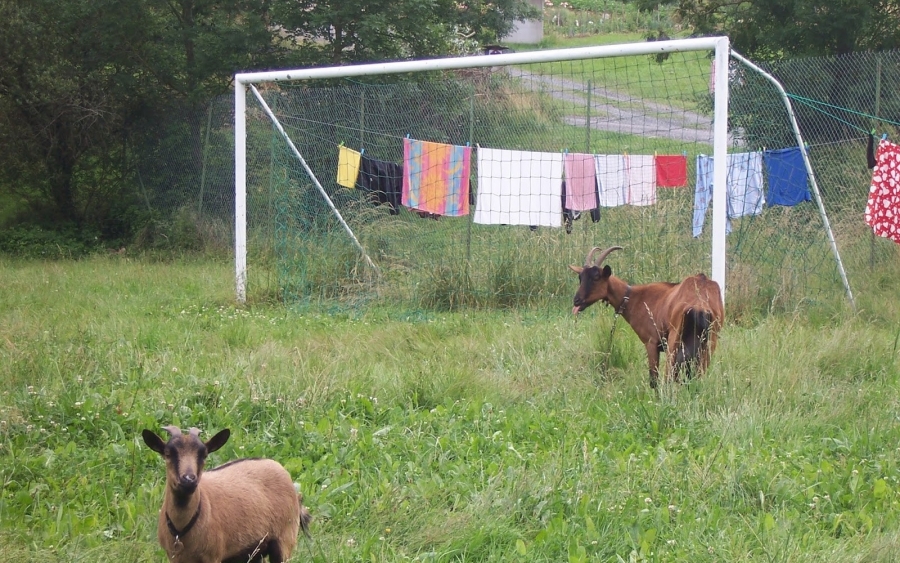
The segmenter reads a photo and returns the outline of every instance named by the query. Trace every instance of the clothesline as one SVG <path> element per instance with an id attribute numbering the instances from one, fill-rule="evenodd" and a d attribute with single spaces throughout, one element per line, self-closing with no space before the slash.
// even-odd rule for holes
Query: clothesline
<path id="1" fill-rule="evenodd" d="M 416 140 L 405 136 L 403 164 L 380 161 L 343 146 L 339 145 L 338 184 L 348 187 L 358 186 L 377 196 L 372 203 L 388 205 L 394 215 L 401 205 L 428 217 L 469 215 L 469 205 L 476 204 L 473 222 L 481 224 L 560 227 L 562 215 L 591 210 L 594 221 L 599 220 L 599 208 L 626 205 L 655 205 L 657 187 L 687 187 L 687 158 L 683 155 L 598 155 L 563 152 L 541 152 L 477 147 L 477 204 L 469 185 L 470 156 L 473 148 Z M 800 147 L 728 154 L 727 194 L 728 219 L 761 213 L 765 205 L 793 206 L 810 199 L 806 173 Z M 706 212 L 712 199 L 712 156 L 697 155 L 693 233 L 695 237 L 701 234 Z M 768 177 L 769 201 L 764 198 L 763 163 Z"/>

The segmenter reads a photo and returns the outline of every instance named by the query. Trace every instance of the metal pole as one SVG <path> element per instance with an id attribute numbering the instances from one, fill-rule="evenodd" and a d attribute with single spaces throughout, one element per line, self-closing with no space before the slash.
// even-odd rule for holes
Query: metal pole
<path id="1" fill-rule="evenodd" d="M 729 83 L 728 67 L 729 41 L 727 37 L 718 39 L 715 47 L 714 118 L 713 168 L 712 235 L 712 255 L 711 278 L 719 284 L 724 304 L 726 288 L 726 266 L 727 178 L 727 150 Z"/>
<path id="2" fill-rule="evenodd" d="M 235 274 L 236 298 L 239 303 L 244 303 L 246 299 L 246 280 L 247 276 L 246 243 L 246 91 L 243 83 L 236 79 L 235 84 Z"/>
<path id="3" fill-rule="evenodd" d="M 333 212 L 362 255 L 368 265 L 377 273 L 379 272 L 378 268 L 370 258 L 334 204 L 301 154 L 283 128 L 281 124 L 277 119 L 256 88 L 251 85 L 250 88 L 264 110 L 294 153 Z"/>
<path id="4" fill-rule="evenodd" d="M 605 57 L 652 54 L 682 51 L 697 51 L 714 49 L 722 37 L 708 37 L 665 41 L 633 43 L 538 51 L 447 58 L 314 68 L 235 74 L 235 81 L 244 84 L 267 81 L 306 80 L 340 78 L 355 76 L 397 74 L 421 71 L 452 70 L 469 68 L 495 67 L 529 63 L 534 63 L 581 60 Z"/>
<path id="5" fill-rule="evenodd" d="M 835 259 L 844 288 L 853 308 L 857 308 L 855 302 L 846 273 L 824 205 L 802 137 L 797 120 L 787 93 L 779 81 L 770 74 L 736 52 L 732 51 L 731 56 L 757 72 L 765 78 L 776 87 L 787 109 L 795 137 L 798 143 L 812 189 L 818 208 L 821 219 L 825 228 L 828 241 Z"/>

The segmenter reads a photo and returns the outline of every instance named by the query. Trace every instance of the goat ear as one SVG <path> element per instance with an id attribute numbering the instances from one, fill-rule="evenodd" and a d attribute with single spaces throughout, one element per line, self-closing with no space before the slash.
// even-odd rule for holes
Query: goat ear
<path id="1" fill-rule="evenodd" d="M 569 268 L 578 275 L 580 275 L 583 270 L 583 268 L 578 266 L 573 265 L 569 265 Z"/>
<path id="2" fill-rule="evenodd" d="M 215 435 L 206 442 L 205 445 L 209 454 L 216 451 L 219 449 L 226 443 L 230 436 L 230 429 L 224 429 Z"/>
<path id="3" fill-rule="evenodd" d="M 165 442 L 155 433 L 148 429 L 144 429 L 142 432 L 142 436 L 145 443 L 150 449 L 161 455 L 164 455 Z"/>
<path id="4" fill-rule="evenodd" d="M 603 277 L 607 278 L 612 275 L 612 271 L 609 265 L 605 265 L 603 269 Z"/>

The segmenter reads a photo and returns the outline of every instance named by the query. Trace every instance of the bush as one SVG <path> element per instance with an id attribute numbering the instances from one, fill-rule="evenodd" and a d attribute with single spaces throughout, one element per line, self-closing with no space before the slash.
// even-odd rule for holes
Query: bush
<path id="1" fill-rule="evenodd" d="M 80 228 L 74 225 L 63 225 L 57 229 L 51 230 L 35 225 L 20 225 L 0 231 L 0 253 L 18 257 L 49 259 L 70 259 L 83 257 L 103 250 L 99 234 L 89 229 Z"/>

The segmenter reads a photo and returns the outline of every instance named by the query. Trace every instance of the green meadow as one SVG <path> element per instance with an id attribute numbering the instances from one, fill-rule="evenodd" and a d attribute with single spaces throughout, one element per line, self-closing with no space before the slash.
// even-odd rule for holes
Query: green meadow
<path id="1" fill-rule="evenodd" d="M 246 307 L 234 303 L 231 263 L 210 258 L 156 259 L 126 255 L 53 262 L 0 260 L 0 551 L 6 560 L 49 562 L 165 561 L 154 536 L 164 485 L 163 461 L 141 443 L 140 430 L 171 424 L 200 427 L 206 437 L 227 426 L 233 438 L 207 462 L 213 466 L 238 457 L 265 456 L 281 461 L 299 485 L 314 517 L 311 542 L 302 538 L 291 561 L 783 562 L 890 562 L 900 550 L 900 391 L 897 265 L 881 265 L 869 284 L 856 287 L 859 310 L 837 307 L 831 315 L 808 319 L 801 309 L 729 318 L 708 375 L 687 384 L 648 389 L 644 348 L 621 319 L 614 327 L 612 310 L 594 306 L 574 320 L 567 295 L 553 308 L 408 313 L 384 303 L 336 315 L 283 306 L 252 287 Z M 575 281 L 560 271 L 558 279 L 574 293 Z"/>

